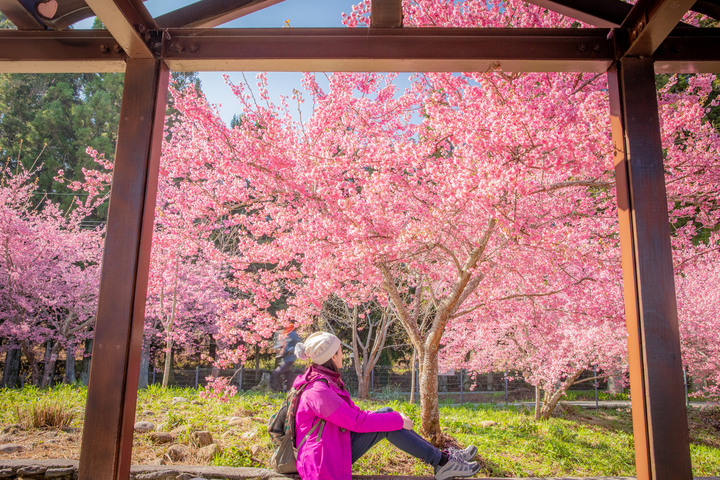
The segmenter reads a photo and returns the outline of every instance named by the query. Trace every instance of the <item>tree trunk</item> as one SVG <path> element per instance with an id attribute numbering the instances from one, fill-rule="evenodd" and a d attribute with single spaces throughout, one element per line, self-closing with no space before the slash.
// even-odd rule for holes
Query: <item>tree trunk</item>
<path id="1" fill-rule="evenodd" d="M 358 380 L 358 397 L 362 399 L 369 399 L 370 384 L 371 378 L 370 380 L 372 369 L 365 369 L 362 374 L 357 376 Z"/>
<path id="2" fill-rule="evenodd" d="M 622 382 L 622 377 L 619 375 L 610 375 L 607 380 L 608 386 L 608 392 L 611 394 L 617 394 L 622 393 L 623 389 Z"/>
<path id="3" fill-rule="evenodd" d="M 148 386 L 149 371 L 150 357 L 150 350 L 149 345 L 146 345 L 144 341 L 141 353 L 141 357 L 139 377 L 138 388 L 142 389 L 146 389 Z"/>
<path id="4" fill-rule="evenodd" d="M 85 346 L 83 355 L 82 368 L 80 379 L 83 385 L 87 386 L 89 382 L 89 376 L 91 363 L 91 359 L 93 344 L 93 338 L 89 338 L 85 340 Z"/>
<path id="5" fill-rule="evenodd" d="M 540 414 L 539 419 L 536 414 L 536 419 L 546 420 L 550 418 L 552 415 L 556 406 L 570 386 L 574 384 L 580 376 L 585 370 L 585 368 L 579 368 L 572 376 L 567 378 L 565 381 L 558 383 L 554 392 L 545 390 L 544 394 L 542 407 L 540 409 Z"/>
<path id="6" fill-rule="evenodd" d="M 172 337 L 168 335 L 166 342 L 166 348 L 164 368 L 163 377 L 161 386 L 165 388 L 167 387 L 170 379 L 172 363 L 172 359 L 173 355 L 172 352 L 173 342 Z"/>
<path id="7" fill-rule="evenodd" d="M 22 342 L 22 351 L 26 358 L 30 367 L 31 373 L 30 379 L 33 385 L 39 386 L 41 377 L 40 369 L 35 352 L 33 346 L 26 342 Z"/>
<path id="8" fill-rule="evenodd" d="M 64 379 L 64 383 L 69 384 L 74 384 L 76 381 L 75 358 L 76 348 L 76 344 L 71 344 L 66 349 L 65 374 Z"/>
<path id="9" fill-rule="evenodd" d="M 421 424 L 420 433 L 431 441 L 430 442 L 439 447 L 443 446 L 443 441 L 441 433 L 439 417 L 438 392 L 438 358 L 437 351 L 420 351 L 420 373 L 419 377 L 421 418 Z"/>
<path id="10" fill-rule="evenodd" d="M 19 377 L 21 352 L 19 347 L 13 347 L 8 350 L 6 354 L 2 382 L 0 387 L 9 388 L 19 388 L 20 384 Z"/>
<path id="11" fill-rule="evenodd" d="M 44 358 L 44 367 L 42 379 L 40 385 L 41 388 L 48 388 L 53 382 L 59 347 L 59 342 L 53 342 L 52 340 L 48 340 L 46 344 L 46 350 Z"/>

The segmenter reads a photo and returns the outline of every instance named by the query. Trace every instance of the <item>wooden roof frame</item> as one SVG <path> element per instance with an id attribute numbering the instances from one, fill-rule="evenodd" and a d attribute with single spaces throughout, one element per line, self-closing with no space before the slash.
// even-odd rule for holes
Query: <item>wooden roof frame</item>
<path id="1" fill-rule="evenodd" d="M 720 0 L 637 0 L 633 6 L 619 0 L 527 0 L 594 26 L 580 29 L 487 29 L 403 28 L 401 0 L 372 0 L 371 28 L 339 29 L 217 29 L 211 28 L 282 1 L 278 0 L 204 0 L 153 19 L 141 0 L 0 0 L 0 9 L 19 29 L 0 32 L 0 72 L 126 72 L 101 278 L 95 338 L 80 462 L 80 479 L 127 479 L 129 474 L 153 220 L 169 70 L 366 71 L 552 71 L 608 72 L 627 327 L 637 474 L 639 480 L 692 480 L 672 259 L 655 84 L 655 72 L 679 73 L 720 72 L 720 28 L 695 28 L 680 22 L 689 10 L 720 19 Z M 88 6 L 107 27 L 104 31 L 53 31 L 75 17 Z M 39 1 L 58 2 L 65 18 L 44 19 L 32 7 Z"/>

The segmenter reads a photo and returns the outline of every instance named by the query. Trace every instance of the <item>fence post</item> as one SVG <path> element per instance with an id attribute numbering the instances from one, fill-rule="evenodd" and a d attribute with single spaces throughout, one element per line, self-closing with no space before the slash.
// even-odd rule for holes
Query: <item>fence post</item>
<path id="1" fill-rule="evenodd" d="M 464 383 L 464 369 L 460 368 L 460 404 L 463 405 Z"/>
<path id="2" fill-rule="evenodd" d="M 504 376 L 505 396 L 505 400 L 506 406 L 508 403 L 508 380 L 507 373 L 508 375 L 507 369 L 505 369 Z"/>
<path id="3" fill-rule="evenodd" d="M 244 363 L 243 363 L 240 368 L 238 383 L 238 389 L 239 391 L 243 391 L 243 385 L 244 367 Z"/>
<path id="4" fill-rule="evenodd" d="M 195 379 L 195 389 L 199 388 L 198 387 L 199 381 L 199 366 L 196 366 Z"/>
<path id="5" fill-rule="evenodd" d="M 600 409 L 599 408 L 598 389 L 597 368 L 597 365 L 594 365 L 594 382 L 595 402 L 596 410 Z"/>
<path id="6" fill-rule="evenodd" d="M 415 375 L 415 380 L 416 378 L 415 385 L 417 395 L 418 403 L 420 403 L 420 398 L 419 377 L 419 359 L 416 364 Z"/>
<path id="7" fill-rule="evenodd" d="M 689 406 L 688 387 L 687 377 L 685 368 L 683 368 L 683 372 L 684 388 L 685 392 L 686 408 Z"/>
<path id="8" fill-rule="evenodd" d="M 156 379 L 156 375 L 155 368 L 153 365 L 152 376 L 152 384 L 155 384 Z"/>

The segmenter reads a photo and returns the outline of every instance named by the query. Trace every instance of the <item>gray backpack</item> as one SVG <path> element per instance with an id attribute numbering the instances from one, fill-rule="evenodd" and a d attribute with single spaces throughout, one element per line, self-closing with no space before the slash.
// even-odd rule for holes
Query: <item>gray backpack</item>
<path id="1" fill-rule="evenodd" d="M 278 411 L 270 417 L 266 426 L 271 439 L 278 445 L 270 460 L 270 465 L 277 473 L 297 473 L 297 451 L 309 437 L 317 432 L 316 440 L 320 441 L 326 421 L 322 419 L 312 427 L 302 440 L 297 449 L 295 446 L 296 442 L 295 417 L 301 394 L 307 386 L 314 382 L 308 382 L 297 389 L 291 388 Z M 326 379 L 318 379 L 327 382 Z"/>

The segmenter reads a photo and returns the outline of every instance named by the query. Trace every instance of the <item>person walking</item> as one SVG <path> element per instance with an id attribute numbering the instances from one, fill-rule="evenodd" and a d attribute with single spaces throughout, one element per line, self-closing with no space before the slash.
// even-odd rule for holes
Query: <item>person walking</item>
<path id="1" fill-rule="evenodd" d="M 434 467 L 435 480 L 444 480 L 457 477 L 469 477 L 478 472 L 481 466 L 472 461 L 478 451 L 474 445 L 463 450 L 457 449 L 442 451 L 431 444 L 414 431 L 412 419 L 387 407 L 374 412 L 362 410 L 354 404 L 340 376 L 343 354 L 340 340 L 333 334 L 326 332 L 315 332 L 294 348 L 298 360 L 312 360 L 306 371 L 295 379 L 293 386 L 296 390 L 308 383 L 301 395 L 296 412 L 295 423 L 297 455 L 297 470 L 302 480 L 352 480 L 352 464 L 380 440 L 385 439 L 403 451 L 424 461 Z"/>
<path id="2" fill-rule="evenodd" d="M 288 324 L 284 329 L 277 332 L 275 347 L 277 353 L 278 365 L 271 374 L 270 384 L 271 388 L 277 391 L 286 391 L 286 383 L 289 383 L 289 376 L 292 372 L 293 365 L 296 360 L 295 351 L 295 347 L 300 339 L 292 324 Z"/>

